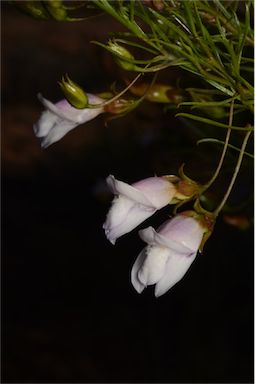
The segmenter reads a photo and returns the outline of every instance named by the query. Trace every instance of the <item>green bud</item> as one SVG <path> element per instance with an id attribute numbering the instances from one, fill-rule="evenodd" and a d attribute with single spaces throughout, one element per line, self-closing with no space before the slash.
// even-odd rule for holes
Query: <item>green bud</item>
<path id="1" fill-rule="evenodd" d="M 88 105 L 88 99 L 87 95 L 81 87 L 75 83 L 66 75 L 66 79 L 63 77 L 59 84 L 63 93 L 64 93 L 65 97 L 70 104 L 74 107 L 78 109 L 82 109 L 87 107 Z"/>
<path id="2" fill-rule="evenodd" d="M 12 1 L 12 4 L 22 11 L 31 16 L 38 19 L 43 19 L 45 20 L 50 18 L 48 13 L 40 1 L 21 1 L 15 0 L 17 1 Z"/>
<path id="3" fill-rule="evenodd" d="M 49 6 L 53 8 L 61 8 L 63 7 L 63 3 L 62 0 L 47 0 L 46 2 L 48 5 Z"/>
<path id="4" fill-rule="evenodd" d="M 133 70 L 135 67 L 134 61 L 134 57 L 127 49 L 122 46 L 121 46 L 115 42 L 110 41 L 108 44 L 111 52 L 115 55 L 115 60 L 116 62 L 122 69 L 127 70 Z"/>
<path id="5" fill-rule="evenodd" d="M 133 85 L 130 89 L 130 92 L 137 96 L 141 96 L 145 95 L 145 99 L 151 102 L 164 103 L 168 103 L 176 104 L 176 105 L 182 102 L 183 101 L 183 97 L 180 90 L 171 86 L 158 83 L 150 86 L 150 84 L 145 82 L 143 83 Z"/>
<path id="6" fill-rule="evenodd" d="M 64 8 L 61 0 L 47 0 L 49 1 L 45 1 L 45 6 L 46 6 L 48 11 L 52 17 L 54 19 L 60 21 L 65 21 L 67 18 L 67 13 L 65 8 Z"/>

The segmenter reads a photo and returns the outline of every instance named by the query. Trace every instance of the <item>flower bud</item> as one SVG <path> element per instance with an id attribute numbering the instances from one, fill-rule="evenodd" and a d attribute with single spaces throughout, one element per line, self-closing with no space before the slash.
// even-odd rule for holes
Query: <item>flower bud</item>
<path id="1" fill-rule="evenodd" d="M 12 4 L 18 8 L 22 11 L 23 11 L 27 14 L 37 19 L 49 19 L 49 14 L 41 3 L 40 1 L 30 1 L 24 0 L 26 1 L 14 0 L 16 1 L 12 1 Z"/>
<path id="2" fill-rule="evenodd" d="M 65 97 L 72 106 L 78 109 L 83 109 L 88 106 L 88 97 L 86 93 L 84 92 L 82 88 L 75 83 L 66 75 L 66 81 L 63 76 L 61 83 L 60 81 L 59 84 L 63 93 L 64 93 Z"/>
<path id="3" fill-rule="evenodd" d="M 136 84 L 134 85 L 129 89 L 131 93 L 132 93 L 137 96 L 141 96 L 145 95 L 145 99 L 151 102 L 164 103 L 172 103 L 176 105 L 182 102 L 183 101 L 183 97 L 180 90 L 171 86 L 166 85 L 162 84 L 154 84 L 150 86 L 150 84 L 146 83 L 139 83 L 141 84 Z"/>
<path id="4" fill-rule="evenodd" d="M 134 57 L 127 49 L 122 46 L 121 46 L 115 42 L 109 41 L 108 44 L 109 47 L 111 52 L 115 55 L 115 60 L 116 62 L 122 69 L 127 70 L 133 70 L 135 67 L 134 61 Z"/>
<path id="5" fill-rule="evenodd" d="M 68 15 L 67 10 L 74 10 L 82 6 L 80 5 L 65 5 L 62 0 L 45 0 L 44 3 L 45 7 L 47 10 L 49 14 L 54 20 L 61 21 L 68 21 L 70 22 L 83 20 L 83 18 L 79 18 L 75 17 L 76 18 L 70 17 Z"/>
<path id="6" fill-rule="evenodd" d="M 52 17 L 56 20 L 61 21 L 66 21 L 67 19 L 67 14 L 66 10 L 63 5 L 63 2 L 60 0 L 48 0 L 46 1 L 45 2 L 45 7 L 46 5 L 48 11 Z"/>

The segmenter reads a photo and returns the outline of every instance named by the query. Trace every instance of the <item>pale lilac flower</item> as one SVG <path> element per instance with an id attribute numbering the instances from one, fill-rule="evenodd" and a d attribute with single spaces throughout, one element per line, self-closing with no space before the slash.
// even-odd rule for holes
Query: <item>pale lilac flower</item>
<path id="1" fill-rule="evenodd" d="M 112 192 L 115 196 L 103 227 L 107 238 L 113 244 L 115 243 L 116 239 L 132 230 L 158 210 L 171 203 L 176 193 L 176 187 L 164 177 L 152 177 L 142 180 L 131 185 L 115 179 L 111 174 L 107 179 L 107 183 Z"/>
<path id="2" fill-rule="evenodd" d="M 165 293 L 184 276 L 195 258 L 202 240 L 205 230 L 198 220 L 194 218 L 179 214 L 172 219 L 167 221 L 156 231 L 151 226 L 139 232 L 140 237 L 148 244 L 139 255 L 134 264 L 131 273 L 131 280 L 134 287 L 139 294 L 149 285 L 156 284 L 155 289 L 155 296 L 158 297 Z"/>
<path id="3" fill-rule="evenodd" d="M 41 146 L 45 148 L 58 141 L 70 131 L 79 125 L 89 121 L 93 119 L 104 111 L 103 107 L 78 109 L 74 108 L 68 101 L 64 99 L 54 104 L 44 98 L 40 95 L 37 96 L 46 109 L 42 114 L 37 123 L 33 127 L 36 137 L 41 138 Z M 100 104 L 104 101 L 101 98 L 92 94 L 87 94 L 89 104 L 93 105 Z"/>

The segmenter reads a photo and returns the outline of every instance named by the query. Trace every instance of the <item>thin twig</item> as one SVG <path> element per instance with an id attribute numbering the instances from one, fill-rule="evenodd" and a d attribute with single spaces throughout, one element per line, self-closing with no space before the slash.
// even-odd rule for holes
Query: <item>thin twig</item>
<path id="1" fill-rule="evenodd" d="M 233 119 L 234 104 L 235 100 L 232 100 L 230 107 L 229 118 L 229 124 L 228 122 L 229 127 L 227 131 L 227 132 L 223 149 L 220 160 L 218 164 L 217 168 L 214 174 L 207 184 L 206 183 L 202 190 L 202 193 L 206 191 L 214 182 L 218 176 L 222 166 L 225 156 L 227 150 L 230 137 L 231 133 L 231 130 Z"/>
<path id="2" fill-rule="evenodd" d="M 225 204 L 231 192 L 237 176 L 239 172 L 242 161 L 247 143 L 250 135 L 252 131 L 248 131 L 245 136 L 240 152 L 236 166 L 235 170 L 230 183 L 226 192 L 221 202 L 218 207 L 217 207 L 213 213 L 216 218 Z"/>

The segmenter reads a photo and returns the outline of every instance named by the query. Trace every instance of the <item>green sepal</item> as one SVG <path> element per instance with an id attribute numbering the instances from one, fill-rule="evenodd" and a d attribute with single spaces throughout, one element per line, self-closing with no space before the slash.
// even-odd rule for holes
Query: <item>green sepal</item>
<path id="1" fill-rule="evenodd" d="M 200 203 L 200 199 L 198 197 L 195 202 L 193 207 L 194 207 L 195 212 L 199 213 L 197 214 L 207 215 L 207 216 L 212 218 L 213 219 L 215 218 L 213 213 L 209 211 L 208 211 L 202 207 Z"/>
<path id="2" fill-rule="evenodd" d="M 191 199 L 193 197 L 198 195 L 200 191 L 201 187 L 198 183 L 190 178 L 186 175 L 185 174 L 183 169 L 185 164 L 183 163 L 179 169 L 178 171 L 180 176 L 180 180 L 177 187 L 178 195 L 179 196 L 180 194 L 180 200 L 187 199 L 187 198 Z"/>
<path id="3" fill-rule="evenodd" d="M 203 251 L 204 246 L 207 241 L 211 235 L 212 234 L 212 230 L 208 230 L 208 231 L 204 233 L 201 243 L 199 247 L 199 252 L 202 253 Z"/>
<path id="4" fill-rule="evenodd" d="M 185 163 L 183 163 L 178 170 L 179 176 L 180 174 L 181 179 L 191 183 L 196 183 L 195 181 L 190 178 L 186 175 L 185 176 L 184 169 Z"/>
<path id="5" fill-rule="evenodd" d="M 180 178 L 178 176 L 174 175 L 167 175 L 162 177 L 168 181 L 173 184 L 177 184 L 180 180 Z"/>
<path id="6" fill-rule="evenodd" d="M 61 89 L 65 96 L 65 97 L 70 104 L 74 107 L 78 109 L 83 109 L 87 107 L 88 105 L 88 97 L 87 95 L 81 87 L 74 82 L 66 75 L 66 78 L 63 77 L 61 81 L 59 83 Z"/>
<path id="7" fill-rule="evenodd" d="M 199 216 L 199 219 L 201 224 L 205 230 L 201 243 L 199 247 L 199 251 L 202 253 L 205 244 L 208 239 L 211 235 L 212 234 L 215 222 L 215 217 L 213 213 L 206 210 L 201 206 L 199 198 L 197 198 L 193 206 L 195 211 Z"/>

